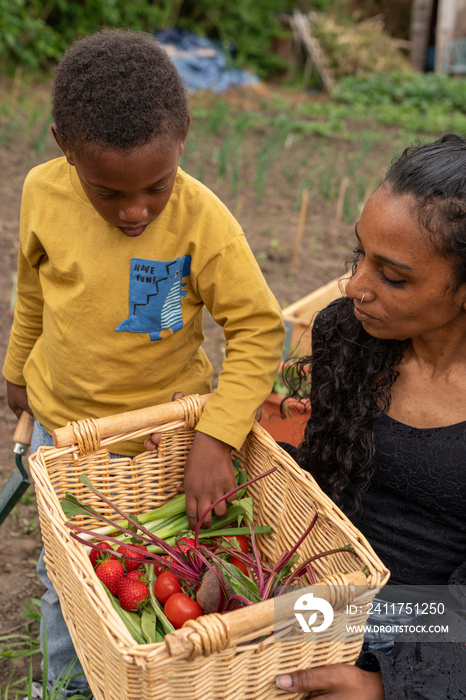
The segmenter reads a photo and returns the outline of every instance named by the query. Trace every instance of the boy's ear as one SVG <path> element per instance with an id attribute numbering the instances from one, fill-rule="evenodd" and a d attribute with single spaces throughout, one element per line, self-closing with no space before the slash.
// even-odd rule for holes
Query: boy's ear
<path id="1" fill-rule="evenodd" d="M 58 136 L 57 130 L 55 124 L 51 124 L 51 130 L 57 144 L 64 154 L 67 160 L 70 165 L 74 165 L 74 162 L 71 153 L 67 148 L 63 146 Z"/>

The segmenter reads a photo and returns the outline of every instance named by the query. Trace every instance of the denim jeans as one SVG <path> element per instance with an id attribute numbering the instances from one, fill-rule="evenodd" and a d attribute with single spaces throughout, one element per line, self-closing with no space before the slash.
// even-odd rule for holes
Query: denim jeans
<path id="1" fill-rule="evenodd" d="M 48 664 L 48 674 L 47 683 L 52 687 L 66 672 L 67 678 L 75 675 L 61 692 L 55 696 L 56 700 L 61 700 L 89 689 L 89 685 L 85 677 L 84 672 L 78 658 L 69 632 L 63 617 L 58 596 L 52 583 L 47 574 L 44 558 L 44 549 L 43 547 L 37 566 L 37 574 L 39 579 L 45 587 L 46 591 L 41 598 L 41 627 L 40 631 L 41 649 L 43 655 L 47 652 Z M 34 419 L 34 428 L 31 443 L 31 455 L 41 446 L 53 446 L 53 438 L 38 421 Z M 47 650 L 45 650 L 45 630 L 47 639 Z M 112 458 L 120 455 L 110 454 Z"/>
<path id="2" fill-rule="evenodd" d="M 414 613 L 384 611 L 386 610 L 385 602 L 375 597 L 372 603 L 372 608 L 376 610 L 379 603 L 382 611 L 370 614 L 367 620 L 362 651 L 380 651 L 386 654 L 390 654 L 394 646 L 394 640 L 398 633 L 395 629 L 395 626 L 406 625 L 415 617 Z M 393 627 L 393 631 L 389 630 Z"/>

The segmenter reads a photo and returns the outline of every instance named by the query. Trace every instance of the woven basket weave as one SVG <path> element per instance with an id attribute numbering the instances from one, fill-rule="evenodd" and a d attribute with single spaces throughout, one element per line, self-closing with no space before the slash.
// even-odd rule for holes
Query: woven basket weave
<path id="1" fill-rule="evenodd" d="M 114 610 L 82 546 L 72 538 L 59 502 L 69 490 L 104 515 L 115 518 L 115 514 L 77 480 L 84 471 L 93 483 L 125 512 L 137 514 L 156 508 L 175 494 L 206 397 L 193 395 L 165 405 L 96 420 L 73 422 L 54 433 L 55 444 L 63 447 L 40 448 L 29 460 L 35 486 L 48 572 L 58 593 L 66 623 L 96 700 L 171 700 L 175 698 L 211 700 L 269 700 L 273 698 L 305 697 L 282 692 L 275 685 L 275 676 L 295 669 L 341 662 L 354 663 L 361 648 L 363 632 L 357 632 L 335 642 L 331 632 L 348 601 L 363 611 L 390 575 L 365 539 L 308 475 L 304 473 L 259 425 L 255 424 L 238 455 L 250 479 L 276 466 L 278 470 L 248 487 L 254 499 L 256 524 L 272 525 L 273 533 L 257 538 L 262 561 L 274 563 L 283 551 L 292 548 L 317 511 L 318 521 L 300 549 L 301 560 L 325 550 L 351 544 L 357 556 L 344 552 L 317 560 L 312 565 L 319 584 L 316 594 L 327 598 L 334 607 L 334 623 L 314 644 L 300 638 L 279 637 L 273 599 L 228 613 L 206 615 L 165 637 L 164 642 L 138 646 Z M 158 450 L 132 458 L 110 459 L 111 444 L 148 434 L 157 430 L 162 436 Z M 82 526 L 98 526 L 97 520 L 81 517 L 75 521 Z M 364 623 L 367 615 L 362 612 L 350 619 L 355 625 Z"/>

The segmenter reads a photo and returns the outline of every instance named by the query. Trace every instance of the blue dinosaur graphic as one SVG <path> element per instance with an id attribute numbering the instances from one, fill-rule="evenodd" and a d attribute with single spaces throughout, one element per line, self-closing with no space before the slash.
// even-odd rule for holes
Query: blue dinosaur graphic
<path id="1" fill-rule="evenodd" d="M 182 281 L 184 277 L 189 276 L 191 263 L 191 255 L 185 255 L 172 261 L 158 261 L 136 258 L 131 259 L 129 294 L 129 316 L 117 326 L 116 331 L 126 331 L 140 333 L 148 333 L 151 341 L 161 340 L 162 329 L 170 329 L 174 332 L 182 328 L 183 324 L 181 309 L 181 297 L 187 295 L 187 290 L 183 289 L 187 283 Z"/>

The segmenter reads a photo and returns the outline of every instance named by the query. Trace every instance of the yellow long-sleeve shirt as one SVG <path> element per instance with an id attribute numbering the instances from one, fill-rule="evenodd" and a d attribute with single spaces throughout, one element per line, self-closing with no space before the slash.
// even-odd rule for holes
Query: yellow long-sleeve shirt
<path id="1" fill-rule="evenodd" d="M 198 429 L 239 449 L 253 422 L 255 411 L 270 391 L 281 356 L 284 333 L 280 308 L 266 283 L 238 223 L 217 197 L 206 187 L 179 169 L 172 195 L 162 214 L 137 238 L 128 237 L 102 219 L 85 196 L 74 168 L 62 157 L 34 168 L 26 179 L 23 191 L 16 310 L 3 373 L 10 382 L 27 386 L 29 403 L 37 419 L 50 431 L 72 420 L 104 416 L 170 401 L 174 391 L 203 394 L 211 390 L 212 368 L 202 348 L 202 321 L 204 305 L 225 331 L 226 354 L 218 385 L 203 412 Z M 127 442 L 119 447 L 122 454 L 136 454 L 142 446 Z"/>

